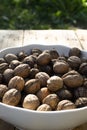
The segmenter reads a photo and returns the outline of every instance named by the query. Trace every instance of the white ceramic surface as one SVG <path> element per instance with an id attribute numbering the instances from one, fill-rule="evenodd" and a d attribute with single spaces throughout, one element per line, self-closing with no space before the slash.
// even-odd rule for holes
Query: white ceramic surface
<path id="1" fill-rule="evenodd" d="M 23 109 L 24 108 L 15 107 L 3 104 L 4 103 L 0 103 L 0 118 L 10 123 L 19 128 L 26 130 L 67 130 L 75 127 L 86 122 L 87 122 L 87 107 L 79 108 L 80 109 L 69 110 L 46 112 L 39 112 L 31 110 Z M 31 45 L 27 46 L 14 48 L 11 48 L 5 49 L 0 52 L 0 57 L 2 57 L 9 52 L 10 53 L 16 53 L 20 51 L 20 50 L 24 50 L 24 51 L 29 53 L 32 48 L 39 48 L 43 50 L 46 49 L 50 49 L 55 48 L 59 53 L 61 55 L 63 54 L 67 56 L 70 48 L 68 47 L 56 45 Z M 82 52 L 83 56 L 85 56 L 87 59 L 87 52 L 83 51 Z"/>

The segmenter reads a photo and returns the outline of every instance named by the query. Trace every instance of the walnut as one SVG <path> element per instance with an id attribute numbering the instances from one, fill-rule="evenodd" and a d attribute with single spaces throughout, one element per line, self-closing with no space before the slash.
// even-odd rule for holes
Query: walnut
<path id="1" fill-rule="evenodd" d="M 18 58 L 15 54 L 9 53 L 7 54 L 6 54 L 4 58 L 5 58 L 5 60 L 9 63 L 14 60 L 17 60 Z"/>
<path id="2" fill-rule="evenodd" d="M 74 103 L 69 100 L 63 100 L 59 102 L 57 106 L 57 110 L 62 110 L 75 109 L 76 107 Z"/>
<path id="3" fill-rule="evenodd" d="M 79 67 L 81 63 L 81 59 L 79 57 L 75 56 L 70 56 L 67 61 L 71 68 L 77 70 Z"/>
<path id="4" fill-rule="evenodd" d="M 51 59 L 57 59 L 59 56 L 58 52 L 53 48 L 53 49 L 49 51 L 50 55 L 51 55 Z"/>
<path id="5" fill-rule="evenodd" d="M 49 64 L 50 60 L 51 62 L 51 57 L 49 53 L 45 52 L 41 53 L 37 58 L 37 63 L 40 65 L 45 65 Z"/>
<path id="6" fill-rule="evenodd" d="M 0 84 L 3 83 L 3 74 L 0 73 Z"/>
<path id="7" fill-rule="evenodd" d="M 87 77 L 87 63 L 82 63 L 79 68 L 79 71 L 82 75 L 86 75 Z"/>
<path id="8" fill-rule="evenodd" d="M 66 61 L 60 60 L 58 61 L 56 61 L 53 66 L 53 69 L 55 73 L 63 74 L 68 72 L 69 70 L 69 65 Z"/>
<path id="9" fill-rule="evenodd" d="M 47 80 L 50 78 L 48 74 L 44 72 L 40 72 L 36 74 L 35 77 L 37 79 L 39 79 L 41 86 L 46 86 L 47 84 Z"/>
<path id="10" fill-rule="evenodd" d="M 14 74 L 15 76 L 19 76 L 24 78 L 28 77 L 30 70 L 30 68 L 28 64 L 21 64 L 17 66 L 14 70 Z"/>
<path id="11" fill-rule="evenodd" d="M 37 111 L 51 111 L 51 109 L 50 105 L 46 104 L 44 104 L 40 105 L 37 109 Z"/>
<path id="12" fill-rule="evenodd" d="M 8 83 L 10 79 L 14 76 L 14 70 L 12 69 L 6 69 L 3 74 L 3 77 L 6 83 Z"/>
<path id="13" fill-rule="evenodd" d="M 24 63 L 28 64 L 31 68 L 35 66 L 34 65 L 36 62 L 36 56 L 32 55 L 28 55 L 30 56 L 25 57 L 23 61 L 23 63 Z"/>
<path id="14" fill-rule="evenodd" d="M 61 100 L 62 100 L 66 99 L 71 100 L 73 96 L 71 92 L 67 89 L 66 88 L 62 88 L 58 90 L 57 93 L 57 94 L 60 99 Z"/>
<path id="15" fill-rule="evenodd" d="M 39 71 L 39 69 L 35 68 L 31 68 L 29 74 L 29 78 L 35 78 L 35 76 Z"/>
<path id="16" fill-rule="evenodd" d="M 36 93 L 40 88 L 40 81 L 37 79 L 32 79 L 28 80 L 25 84 L 25 88 L 24 89 L 27 94 L 31 93 L 32 94 Z"/>
<path id="17" fill-rule="evenodd" d="M 87 97 L 79 97 L 75 102 L 76 107 L 79 108 L 87 106 Z"/>
<path id="18" fill-rule="evenodd" d="M 9 67 L 12 69 L 14 69 L 16 67 L 21 64 L 21 62 L 17 60 L 12 60 L 10 63 Z"/>
<path id="19" fill-rule="evenodd" d="M 33 48 L 31 51 L 31 54 L 34 55 L 39 56 L 39 54 L 43 53 L 41 52 L 43 51 L 37 48 Z"/>
<path id="20" fill-rule="evenodd" d="M 71 71 L 70 71 L 62 76 L 63 80 L 65 85 L 71 88 L 73 88 L 81 86 L 83 83 L 83 78 L 77 71 L 73 70 Z"/>
<path id="21" fill-rule="evenodd" d="M 2 84 L 0 84 L 0 97 L 1 99 L 7 90 L 8 92 L 8 87 L 6 85 Z"/>
<path id="22" fill-rule="evenodd" d="M 37 96 L 33 94 L 28 94 L 24 99 L 23 104 L 23 108 L 31 109 L 32 110 L 36 110 L 40 104 L 39 100 Z"/>
<path id="23" fill-rule="evenodd" d="M 18 76 L 13 76 L 15 77 L 11 78 L 8 84 L 8 88 L 11 89 L 11 88 L 15 88 L 21 91 L 23 90 L 25 83 L 24 79 L 22 77 Z"/>
<path id="24" fill-rule="evenodd" d="M 44 98 L 50 94 L 51 93 L 47 87 L 44 87 L 40 89 L 37 93 L 38 94 L 36 94 L 40 101 L 42 102 Z"/>
<path id="25" fill-rule="evenodd" d="M 3 73 L 8 67 L 8 63 L 1 63 L 0 66 L 0 73 Z"/>
<path id="26" fill-rule="evenodd" d="M 22 61 L 26 56 L 27 58 L 27 54 L 23 51 L 21 51 L 17 54 L 19 61 Z"/>
<path id="27" fill-rule="evenodd" d="M 3 63 L 5 63 L 6 62 L 4 58 L 0 58 L 0 64 Z"/>
<path id="28" fill-rule="evenodd" d="M 2 101 L 3 103 L 14 106 L 17 106 L 20 101 L 21 97 L 21 95 L 20 91 L 16 90 L 18 89 L 13 88 L 9 90 L 4 94 Z"/>
<path id="29" fill-rule="evenodd" d="M 63 87 L 63 82 L 62 78 L 61 78 L 58 76 L 51 76 L 47 81 L 47 88 L 51 91 L 55 92 L 61 88 Z"/>
<path id="30" fill-rule="evenodd" d="M 76 56 L 80 57 L 81 53 L 81 50 L 79 49 L 80 48 L 75 47 L 71 48 L 69 52 L 69 56 Z"/>
<path id="31" fill-rule="evenodd" d="M 57 105 L 59 101 L 59 99 L 57 95 L 55 94 L 50 94 L 43 99 L 43 104 L 47 104 L 51 106 L 52 110 L 55 110 Z"/>

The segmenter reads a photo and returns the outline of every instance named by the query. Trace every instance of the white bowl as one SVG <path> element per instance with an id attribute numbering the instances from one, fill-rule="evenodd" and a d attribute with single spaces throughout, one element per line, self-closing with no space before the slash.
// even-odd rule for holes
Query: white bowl
<path id="1" fill-rule="evenodd" d="M 25 109 L 23 108 L 15 107 L 3 104 L 4 103 L 0 103 L 0 117 L 1 119 L 6 121 L 21 129 L 28 130 L 66 130 L 71 129 L 86 122 L 87 122 L 87 107 L 80 108 L 76 109 L 69 110 L 55 111 L 46 112 L 42 112 L 31 110 Z M 0 52 L 0 57 L 2 57 L 6 54 L 10 52 L 10 53 L 14 53 L 14 54 L 20 51 L 20 50 L 24 50 L 26 52 L 31 52 L 29 51 L 33 48 L 38 48 L 43 50 L 46 49 L 50 49 L 54 48 L 58 51 L 60 55 L 63 54 L 67 56 L 70 49 L 69 47 L 58 45 L 28 45 L 28 46 L 12 48 L 5 49 Z M 82 51 L 82 55 L 87 58 L 87 53 L 86 51 Z"/>

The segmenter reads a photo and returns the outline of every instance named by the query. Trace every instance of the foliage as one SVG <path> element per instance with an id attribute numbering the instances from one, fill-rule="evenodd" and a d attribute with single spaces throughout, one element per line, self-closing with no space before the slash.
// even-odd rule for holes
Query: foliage
<path id="1" fill-rule="evenodd" d="M 51 29 L 66 28 L 71 27 L 71 26 L 83 28 L 87 28 L 87 0 L 37 0 L 2 0 L 0 2 L 0 29 Z"/>

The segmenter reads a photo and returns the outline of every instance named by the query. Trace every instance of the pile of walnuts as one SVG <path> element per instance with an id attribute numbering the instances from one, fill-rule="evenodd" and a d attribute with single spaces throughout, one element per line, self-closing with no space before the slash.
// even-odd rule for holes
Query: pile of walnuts
<path id="1" fill-rule="evenodd" d="M 2 103 L 14 106 L 22 107 L 28 109 L 39 111 L 57 111 L 62 110 L 73 109 L 87 106 L 87 58 L 81 56 L 81 50 L 75 47 L 71 48 L 67 57 L 63 55 L 60 55 L 56 49 L 45 50 L 43 51 L 38 48 L 32 48 L 30 55 L 23 51 L 19 52 L 16 54 L 9 53 L 4 55 L 4 57 L 0 58 L 0 100 Z"/>

